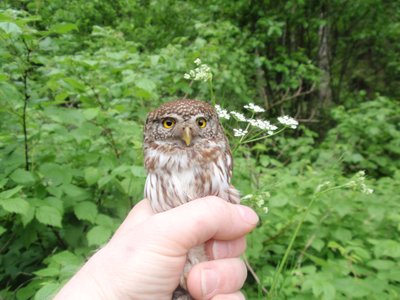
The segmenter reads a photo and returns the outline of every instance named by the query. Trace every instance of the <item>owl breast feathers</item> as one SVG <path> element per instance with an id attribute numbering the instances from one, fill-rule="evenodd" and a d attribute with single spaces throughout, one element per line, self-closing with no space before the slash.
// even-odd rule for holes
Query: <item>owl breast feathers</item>
<path id="1" fill-rule="evenodd" d="M 218 196 L 231 203 L 239 203 L 239 193 L 230 183 L 232 172 L 232 158 L 229 145 L 217 115 L 213 107 L 202 101 L 182 99 L 164 104 L 149 114 L 146 122 L 144 134 L 144 150 L 145 166 L 148 172 L 145 188 L 145 197 L 150 200 L 153 209 L 157 212 L 165 211 L 195 199 L 210 195 Z"/>

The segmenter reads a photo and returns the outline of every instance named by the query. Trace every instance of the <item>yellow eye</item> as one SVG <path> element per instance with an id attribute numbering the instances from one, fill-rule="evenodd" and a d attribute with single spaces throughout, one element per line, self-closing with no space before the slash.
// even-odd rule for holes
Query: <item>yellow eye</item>
<path id="1" fill-rule="evenodd" d="M 174 119 L 170 118 L 167 118 L 163 120 L 162 123 L 164 128 L 168 129 L 172 128 L 175 124 L 176 123 Z"/>
<path id="2" fill-rule="evenodd" d="M 203 118 L 198 118 L 197 121 L 197 123 L 200 128 L 202 128 L 206 127 L 207 121 Z"/>

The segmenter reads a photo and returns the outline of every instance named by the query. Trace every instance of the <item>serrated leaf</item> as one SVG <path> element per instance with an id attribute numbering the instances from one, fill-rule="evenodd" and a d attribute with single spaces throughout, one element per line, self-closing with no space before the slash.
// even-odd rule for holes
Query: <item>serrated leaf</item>
<path id="1" fill-rule="evenodd" d="M 91 229 L 87 234 L 87 238 L 89 246 L 100 246 L 107 242 L 108 240 L 111 236 L 112 232 L 110 228 L 108 227 L 103 226 L 99 225 L 101 226 L 96 226 Z"/>
<path id="2" fill-rule="evenodd" d="M 23 169 L 16 169 L 10 176 L 10 177 L 15 183 L 25 185 L 30 185 L 34 183 L 35 181 L 35 179 L 31 172 L 27 171 Z"/>
<path id="3" fill-rule="evenodd" d="M 151 93 L 155 88 L 156 86 L 154 82 L 146 78 L 142 78 L 138 80 L 135 83 L 136 86 L 146 91 Z"/>
<path id="4" fill-rule="evenodd" d="M 57 186 L 63 183 L 65 184 L 70 182 L 72 178 L 72 176 L 67 166 L 64 166 L 53 163 L 46 163 L 42 165 L 41 165 L 39 169 L 39 171 L 44 177 L 48 179 L 48 183 L 53 186 Z"/>
<path id="5" fill-rule="evenodd" d="M 25 200 L 21 198 L 8 198 L 6 199 L 1 199 L 0 202 L 0 206 L 2 206 L 4 210 L 8 211 L 8 212 L 20 214 L 24 215 L 28 213 L 29 207 L 29 203 Z"/>
<path id="6" fill-rule="evenodd" d="M 114 175 L 110 175 L 112 174 L 108 175 L 107 175 L 103 177 L 98 180 L 98 187 L 101 188 L 108 183 L 113 179 L 114 179 Z"/>
<path id="7" fill-rule="evenodd" d="M 53 298 L 60 287 L 60 284 L 56 283 L 46 283 L 43 287 L 38 290 L 34 297 L 34 300 L 42 300 L 53 299 Z"/>
<path id="8" fill-rule="evenodd" d="M 98 214 L 96 218 L 96 224 L 111 228 L 115 227 L 114 226 L 114 222 L 112 218 L 106 215 L 102 214 Z"/>
<path id="9" fill-rule="evenodd" d="M 84 170 L 84 177 L 86 181 L 90 186 L 98 181 L 100 177 L 100 173 L 98 169 L 93 167 L 89 167 Z"/>
<path id="10" fill-rule="evenodd" d="M 94 223 L 96 219 L 97 213 L 98 215 L 97 207 L 94 203 L 86 201 L 78 203 L 74 207 L 74 212 L 76 216 L 79 220 L 85 220 Z"/>
<path id="11" fill-rule="evenodd" d="M 59 23 L 61 24 L 56 24 L 52 26 L 49 30 L 49 32 L 53 33 L 62 34 L 75 30 L 79 29 L 78 28 L 75 24 L 67 23 Z"/>
<path id="12" fill-rule="evenodd" d="M 71 184 L 64 184 L 62 187 L 63 191 L 69 196 L 73 198 L 78 201 L 83 200 L 89 198 L 89 196 L 90 194 L 84 189 L 75 185 Z"/>
<path id="13" fill-rule="evenodd" d="M 22 30 L 21 29 L 17 24 L 9 22 L 0 22 L 0 29 L 1 29 L 8 34 L 18 34 L 16 35 L 22 34 Z"/>
<path id="14" fill-rule="evenodd" d="M 11 197 L 17 193 L 22 189 L 22 186 L 17 186 L 13 188 L 2 192 L 0 194 L 0 199 L 6 199 Z"/>
<path id="15" fill-rule="evenodd" d="M 86 88 L 84 84 L 83 84 L 75 78 L 67 77 L 68 78 L 63 78 L 63 81 L 69 85 L 72 89 L 80 92 L 84 92 Z"/>
<path id="16" fill-rule="evenodd" d="M 24 227 L 28 225 L 33 219 L 35 214 L 35 207 L 34 207 L 31 205 L 30 205 L 28 210 L 25 214 L 21 215 L 21 220 Z"/>
<path id="17" fill-rule="evenodd" d="M 60 271 L 59 268 L 52 267 L 48 267 L 34 272 L 35 275 L 42 277 L 50 277 L 59 275 Z"/>
<path id="18" fill-rule="evenodd" d="M 99 108 L 89 108 L 84 110 L 83 109 L 83 114 L 86 120 L 91 120 L 95 118 L 99 113 L 100 112 Z"/>
<path id="19" fill-rule="evenodd" d="M 55 262 L 61 266 L 72 265 L 76 266 L 81 264 L 82 263 L 82 259 L 80 257 L 69 251 L 63 251 L 53 255 L 50 259 L 51 261 Z"/>
<path id="20" fill-rule="evenodd" d="M 53 207 L 49 206 L 41 206 L 36 209 L 36 213 L 35 214 L 36 218 L 40 223 L 57 227 L 62 227 L 61 223 L 62 219 L 62 217 L 60 211 Z"/>
<path id="21" fill-rule="evenodd" d="M 69 95 L 69 93 L 67 92 L 62 92 L 58 94 L 55 97 L 55 101 L 58 102 L 63 102 Z"/>
<path id="22" fill-rule="evenodd" d="M 400 256 L 400 244 L 398 241 L 392 240 L 383 240 L 378 244 L 376 245 L 374 250 L 376 257 L 380 258 L 386 256 L 394 258 L 399 258 Z"/>

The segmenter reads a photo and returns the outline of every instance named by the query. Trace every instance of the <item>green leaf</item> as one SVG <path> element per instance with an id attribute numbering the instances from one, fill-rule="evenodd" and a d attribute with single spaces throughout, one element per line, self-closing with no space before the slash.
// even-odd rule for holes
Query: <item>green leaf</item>
<path id="1" fill-rule="evenodd" d="M 54 33 L 60 34 L 64 34 L 71 31 L 76 30 L 78 30 L 78 28 L 75 24 L 67 23 L 59 23 L 61 24 L 56 24 L 52 26 L 49 30 L 49 32 Z"/>
<path id="2" fill-rule="evenodd" d="M 46 267 L 48 268 L 41 269 L 37 271 L 34 272 L 35 275 L 42 277 L 55 277 L 60 273 L 60 269 L 59 268 L 51 267 Z"/>
<path id="3" fill-rule="evenodd" d="M 9 190 L 4 191 L 0 193 L 0 199 L 6 199 L 11 197 L 20 191 L 23 187 L 21 186 L 17 186 Z"/>
<path id="4" fill-rule="evenodd" d="M 31 172 L 27 171 L 23 169 L 16 169 L 10 176 L 10 177 L 15 183 L 23 185 L 30 185 L 34 183 L 35 181 L 35 179 Z"/>
<path id="5" fill-rule="evenodd" d="M 400 244 L 398 241 L 392 240 L 381 240 L 379 244 L 375 245 L 375 249 L 374 250 L 375 254 L 378 258 L 386 256 L 396 258 L 400 258 Z"/>
<path id="6" fill-rule="evenodd" d="M 40 223 L 57 227 L 62 227 L 61 223 L 62 219 L 62 216 L 59 210 L 53 207 L 49 206 L 41 206 L 36 209 L 36 213 L 35 214 L 36 218 Z"/>
<path id="7" fill-rule="evenodd" d="M 75 78 L 67 77 L 62 80 L 68 84 L 68 86 L 72 87 L 72 89 L 80 92 L 84 92 L 86 88 L 84 84 L 83 84 Z"/>
<path id="8" fill-rule="evenodd" d="M 279 195 L 281 196 L 277 196 L 271 197 L 268 204 L 272 207 L 280 207 L 284 206 L 288 203 L 289 199 L 285 196 Z"/>
<path id="9" fill-rule="evenodd" d="M 87 234 L 87 238 L 89 246 L 100 246 L 107 242 L 108 240 L 111 236 L 112 232 L 110 228 L 108 227 L 103 226 L 99 225 L 101 226 L 96 226 L 91 229 Z"/>
<path id="10" fill-rule="evenodd" d="M 26 227 L 33 219 L 35 214 L 35 207 L 34 207 L 31 205 L 29 205 L 29 209 L 28 210 L 25 214 L 21 215 L 21 220 L 22 224 Z"/>
<path id="11" fill-rule="evenodd" d="M 64 184 L 62 187 L 64 192 L 69 196 L 73 198 L 77 201 L 88 199 L 90 195 L 88 191 L 82 188 L 72 184 Z"/>
<path id="12" fill-rule="evenodd" d="M 61 286 L 61 284 L 57 283 L 45 283 L 45 285 L 41 288 L 39 289 L 35 295 L 34 300 L 48 300 L 53 299 L 53 298 L 58 290 Z"/>
<path id="13" fill-rule="evenodd" d="M 89 108 L 84 110 L 83 109 L 83 114 L 86 120 L 91 120 L 93 119 L 99 114 L 100 110 L 99 108 Z"/>
<path id="14" fill-rule="evenodd" d="M 79 266 L 82 262 L 82 258 L 73 253 L 69 251 L 63 251 L 58 253 L 57 253 L 52 256 L 51 256 L 50 260 L 62 266 L 69 266 L 67 265 Z"/>
<path id="15" fill-rule="evenodd" d="M 114 222 L 112 218 L 106 215 L 102 214 L 98 214 L 96 218 L 96 224 L 111 228 L 114 228 Z"/>
<path id="16" fill-rule="evenodd" d="M 131 167 L 131 171 L 134 176 L 142 178 L 146 178 L 147 175 L 145 170 L 143 166 L 135 166 L 135 165 Z"/>
<path id="17" fill-rule="evenodd" d="M 100 173 L 98 169 L 93 167 L 89 167 L 84 170 L 84 177 L 86 181 L 90 186 L 98 181 L 100 177 Z"/>
<path id="18" fill-rule="evenodd" d="M 152 93 L 156 86 L 154 82 L 146 78 L 142 78 L 138 80 L 135 83 L 136 86 L 146 91 Z"/>
<path id="19" fill-rule="evenodd" d="M 8 34 L 13 34 L 17 35 L 22 34 L 22 30 L 21 29 L 17 24 L 9 22 L 0 22 L 0 29 L 1 29 Z"/>
<path id="20" fill-rule="evenodd" d="M 2 206 L 4 210 L 8 211 L 8 212 L 20 214 L 24 215 L 28 213 L 29 209 L 29 203 L 25 200 L 21 198 L 8 198 L 6 199 L 1 199 L 0 202 L 0 206 Z"/>
<path id="21" fill-rule="evenodd" d="M 388 270 L 393 269 L 397 266 L 395 266 L 395 262 L 390 260 L 372 260 L 367 263 L 367 265 L 372 267 L 378 270 Z"/>
<path id="22" fill-rule="evenodd" d="M 98 211 L 97 212 L 97 207 L 94 203 L 86 201 L 78 203 L 74 207 L 74 212 L 76 216 L 79 220 L 86 220 L 92 223 L 94 223 L 95 222 Z"/>
<path id="23" fill-rule="evenodd" d="M 48 179 L 48 184 L 52 186 L 57 186 L 63 183 L 65 184 L 70 182 L 72 178 L 72 175 L 68 166 L 64 166 L 53 163 L 46 163 L 42 165 L 41 165 L 39 169 L 39 171 L 44 177 Z"/>
<path id="24" fill-rule="evenodd" d="M 0 237 L 5 231 L 6 233 L 6 229 L 2 226 L 0 226 Z"/>

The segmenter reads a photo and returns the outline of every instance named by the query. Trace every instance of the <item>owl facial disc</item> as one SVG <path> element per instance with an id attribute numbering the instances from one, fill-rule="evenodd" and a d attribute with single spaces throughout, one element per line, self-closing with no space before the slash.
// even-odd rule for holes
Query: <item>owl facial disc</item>
<path id="1" fill-rule="evenodd" d="M 185 142 L 186 146 L 190 146 L 192 140 L 192 136 L 191 131 L 189 127 L 185 127 L 182 133 L 182 140 Z"/>

